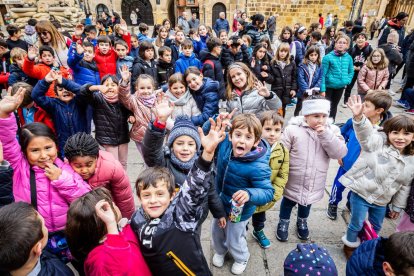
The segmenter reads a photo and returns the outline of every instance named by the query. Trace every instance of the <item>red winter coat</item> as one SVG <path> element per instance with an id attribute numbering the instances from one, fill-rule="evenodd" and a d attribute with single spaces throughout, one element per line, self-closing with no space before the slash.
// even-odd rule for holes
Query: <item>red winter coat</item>
<path id="1" fill-rule="evenodd" d="M 132 190 L 128 176 L 119 161 L 115 159 L 111 153 L 104 151 L 99 151 L 99 154 L 94 175 L 87 181 L 93 190 L 99 187 L 104 187 L 110 191 L 114 201 L 121 211 L 123 217 L 130 219 L 135 210 L 135 206 L 133 197 Z"/>
<path id="2" fill-rule="evenodd" d="M 150 276 L 151 273 L 141 253 L 136 236 L 128 224 L 119 235 L 108 234 L 103 244 L 96 247 L 89 253 L 84 264 L 84 270 L 86 275 L 91 276 L 136 276 Z"/>
<path id="3" fill-rule="evenodd" d="M 95 49 L 95 58 L 94 58 L 97 65 L 101 80 L 105 75 L 109 74 L 116 75 L 117 69 L 116 67 L 117 55 L 114 49 L 115 48 L 111 48 L 107 54 L 102 54 L 99 49 L 99 42 Z M 122 39 L 127 43 L 129 51 L 131 48 L 131 36 L 128 32 L 128 34 L 122 36 Z"/>
<path id="4" fill-rule="evenodd" d="M 34 122 L 38 122 L 43 123 L 49 127 L 55 133 L 54 123 L 53 123 L 52 119 L 48 113 L 41 108 L 34 104 L 35 108 L 37 109 L 34 115 Z M 22 108 L 18 108 L 17 112 L 20 124 L 20 126 L 24 126 L 26 123 L 25 119 L 23 115 L 23 111 Z"/>

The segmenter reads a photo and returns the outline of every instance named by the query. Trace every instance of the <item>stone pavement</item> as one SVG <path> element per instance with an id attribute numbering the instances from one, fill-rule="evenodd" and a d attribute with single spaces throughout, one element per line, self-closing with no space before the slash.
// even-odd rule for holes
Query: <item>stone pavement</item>
<path id="1" fill-rule="evenodd" d="M 276 207 L 271 210 L 266 212 L 267 216 L 267 222 L 264 230 L 267 236 L 271 241 L 271 247 L 265 250 L 261 248 L 251 235 L 252 231 L 252 227 L 250 223 L 247 238 L 248 245 L 251 256 L 246 270 L 243 275 L 283 275 L 283 263 L 286 256 L 300 241 L 296 235 L 296 207 L 292 214 L 289 232 L 289 241 L 285 243 L 278 242 L 275 236 L 276 227 L 278 220 L 280 201 Z M 341 203 L 338 211 L 339 215 L 336 221 L 329 220 L 325 214 L 332 183 L 338 169 L 338 165 L 336 161 L 332 160 L 329 168 L 327 181 L 326 194 L 323 200 L 313 205 L 309 219 L 310 240 L 328 249 L 335 262 L 340 276 L 345 274 L 346 260 L 342 250 L 342 245 L 341 238 L 345 233 L 347 225 L 347 212 L 345 211 L 344 202 Z M 219 269 L 212 265 L 212 257 L 214 253 L 211 243 L 211 215 L 203 224 L 201 239 L 204 253 L 210 265 L 213 275 L 232 275 L 230 271 L 233 260 L 228 254 L 224 267 Z M 143 168 L 142 160 L 133 142 L 129 143 L 128 172 L 132 185 Z M 338 123 L 344 122 L 351 117 L 350 109 L 339 106 L 337 118 Z M 396 222 L 386 219 L 381 232 L 382 235 L 388 236 L 394 232 Z M 392 86 L 394 91 L 398 90 L 401 76 L 397 76 Z M 393 114 L 401 113 L 403 110 L 394 106 L 390 109 Z M 293 115 L 293 108 L 289 108 L 286 118 L 287 120 Z M 399 99 L 400 94 L 395 94 L 394 100 Z M 356 84 L 353 93 L 356 94 Z"/>

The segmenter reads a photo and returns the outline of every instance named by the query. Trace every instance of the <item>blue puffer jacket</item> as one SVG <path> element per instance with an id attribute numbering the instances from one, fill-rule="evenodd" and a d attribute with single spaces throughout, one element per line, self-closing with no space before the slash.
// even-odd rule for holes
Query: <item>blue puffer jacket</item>
<path id="1" fill-rule="evenodd" d="M 117 71 L 116 76 L 120 79 L 122 78 L 121 74 L 120 74 L 122 66 L 125 65 L 127 65 L 128 68 L 131 73 L 134 62 L 135 58 L 134 58 L 130 56 L 126 56 L 122 59 L 118 58 L 116 64 Z"/>
<path id="2" fill-rule="evenodd" d="M 323 57 L 322 64 L 323 74 L 321 84 L 321 92 L 326 92 L 326 87 L 336 89 L 342 88 L 349 84 L 352 79 L 354 74 L 353 61 L 352 57 L 347 53 L 339 56 L 333 51 Z"/>
<path id="3" fill-rule="evenodd" d="M 61 157 L 64 157 L 64 145 L 69 137 L 79 132 L 87 132 L 87 121 L 86 117 L 87 103 L 81 100 L 77 96 L 68 103 L 67 104 L 57 98 L 50 98 L 45 95 L 51 84 L 41 79 L 33 89 L 32 93 L 32 97 L 36 104 L 50 114 L 54 123 L 57 135 L 59 149 Z M 80 85 L 70 80 L 62 79 L 62 86 L 67 90 L 76 94 L 80 92 Z"/>
<path id="4" fill-rule="evenodd" d="M 272 200 L 274 191 L 270 181 L 271 171 L 269 166 L 270 150 L 270 146 L 262 139 L 257 148 L 242 157 L 236 157 L 232 156 L 232 144 L 227 134 L 226 139 L 218 145 L 217 164 L 216 187 L 225 208 L 227 215 L 230 213 L 232 195 L 239 190 L 246 190 L 249 194 L 249 201 L 244 205 L 241 220 L 242 221 L 248 220 L 253 214 L 256 209 L 256 206 L 260 206 L 264 205 Z"/>
<path id="5" fill-rule="evenodd" d="M 322 76 L 322 68 L 321 66 L 317 66 L 312 79 L 312 82 L 309 86 L 309 81 L 310 75 L 308 67 L 306 64 L 301 63 L 298 67 L 297 72 L 298 76 L 297 77 L 298 86 L 297 97 L 302 97 L 306 90 L 309 89 L 317 87 L 320 88 L 321 84 Z"/>
<path id="6" fill-rule="evenodd" d="M 38 80 L 27 76 L 23 71 L 23 70 L 13 63 L 13 64 L 10 65 L 10 74 L 8 80 L 8 85 L 11 86 L 16 83 L 19 82 L 24 82 L 29 84 L 33 86 L 36 85 L 36 84 Z"/>
<path id="7" fill-rule="evenodd" d="M 296 65 L 299 65 L 303 61 L 306 51 L 306 47 L 303 41 L 298 39 L 295 39 L 293 43 L 294 43 L 296 50 L 295 61 Z"/>
<path id="8" fill-rule="evenodd" d="M 68 55 L 68 66 L 72 69 L 75 82 L 80 85 L 89 84 L 96 85 L 100 84 L 100 77 L 97 65 L 96 65 L 95 61 L 89 62 L 83 60 L 83 54 L 81 55 L 77 54 L 76 49 L 76 43 L 72 43 L 69 50 Z"/>
<path id="9" fill-rule="evenodd" d="M 219 91 L 219 83 L 208 78 L 203 78 L 203 84 L 198 91 L 194 91 L 189 89 L 193 97 L 196 102 L 198 108 L 201 112 L 201 114 L 190 118 L 195 126 L 202 126 L 209 118 L 213 118 L 214 115 L 218 113 Z"/>
<path id="10" fill-rule="evenodd" d="M 388 239 L 380 237 L 380 238 L 367 241 L 363 242 L 353 253 L 351 257 L 348 261 L 346 267 L 346 276 L 352 276 L 356 275 L 361 276 L 380 276 L 385 275 L 383 271 L 382 265 L 384 261 L 384 243 Z"/>
<path id="11" fill-rule="evenodd" d="M 189 57 L 186 56 L 182 53 L 180 53 L 179 58 L 176 62 L 175 65 L 175 73 L 180 73 L 184 75 L 185 72 L 188 67 L 193 66 L 197 67 L 200 71 L 202 68 L 202 64 L 199 59 L 197 59 L 194 53 Z"/>

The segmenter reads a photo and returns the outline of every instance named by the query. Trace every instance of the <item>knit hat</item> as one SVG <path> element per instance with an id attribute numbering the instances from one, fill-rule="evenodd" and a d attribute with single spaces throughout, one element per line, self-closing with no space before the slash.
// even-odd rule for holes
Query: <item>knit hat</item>
<path id="1" fill-rule="evenodd" d="M 28 25 L 26 25 L 24 30 L 25 34 L 29 35 L 33 35 L 36 31 L 34 26 Z"/>
<path id="2" fill-rule="evenodd" d="M 286 258 L 284 264 L 284 275 L 287 276 L 293 275 L 297 276 L 314 275 L 328 275 L 333 276 L 338 274 L 335 264 L 329 253 L 325 248 L 321 247 L 316 244 L 298 244 L 296 249 L 292 250 Z"/>
<path id="3" fill-rule="evenodd" d="M 321 113 L 325 114 L 329 116 L 330 110 L 330 101 L 325 99 L 308 99 L 310 100 L 305 100 L 303 101 L 302 110 L 302 115 L 308 115 L 312 114 Z"/>
<path id="4" fill-rule="evenodd" d="M 190 137 L 193 138 L 196 143 L 197 149 L 197 151 L 199 151 L 201 146 L 201 141 L 196 127 L 192 122 L 187 116 L 180 116 L 176 117 L 175 122 L 173 128 L 172 128 L 167 141 L 167 145 L 170 149 L 171 148 L 174 141 L 179 137 L 185 135 Z"/>

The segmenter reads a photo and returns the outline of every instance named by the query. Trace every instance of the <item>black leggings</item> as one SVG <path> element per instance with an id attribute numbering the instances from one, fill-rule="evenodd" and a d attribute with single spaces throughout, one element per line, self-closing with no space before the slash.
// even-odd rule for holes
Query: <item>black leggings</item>
<path id="1" fill-rule="evenodd" d="M 359 71 L 355 71 L 354 74 L 353 78 L 352 79 L 350 84 L 346 86 L 344 98 L 344 103 L 346 104 L 348 100 L 351 95 L 352 89 L 355 84 L 355 83 L 357 80 L 358 75 Z"/>
<path id="2" fill-rule="evenodd" d="M 303 97 L 299 97 L 297 98 L 297 102 L 294 112 L 294 116 L 298 116 L 302 108 L 303 102 Z"/>
<path id="3" fill-rule="evenodd" d="M 328 99 L 331 103 L 330 117 L 331 117 L 335 120 L 337 112 L 337 108 L 341 98 L 344 91 L 344 88 L 340 88 L 336 89 L 332 88 L 326 88 L 326 99 Z"/>

